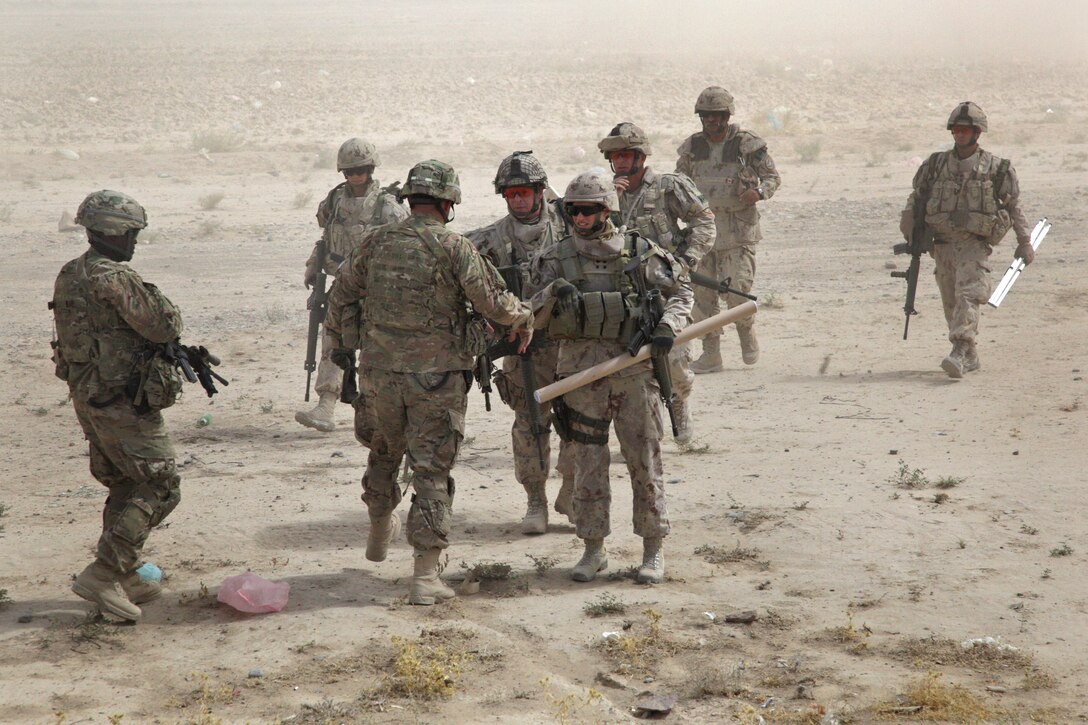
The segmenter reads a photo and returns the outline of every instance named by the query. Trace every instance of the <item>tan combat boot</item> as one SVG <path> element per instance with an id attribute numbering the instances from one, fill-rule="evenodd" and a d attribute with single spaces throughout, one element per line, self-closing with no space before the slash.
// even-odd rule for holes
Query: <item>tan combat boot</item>
<path id="1" fill-rule="evenodd" d="M 140 605 L 154 600 L 160 597 L 163 591 L 161 584 L 158 582 L 144 579 L 134 570 L 119 580 L 120 584 L 127 597 L 133 604 Z"/>
<path id="2" fill-rule="evenodd" d="M 967 342 L 959 340 L 954 342 L 952 350 L 941 362 L 942 369 L 952 378 L 958 379 L 963 377 L 965 370 L 965 358 L 968 346 Z"/>
<path id="3" fill-rule="evenodd" d="M 968 372 L 978 371 L 981 367 L 977 351 L 977 345 L 973 341 L 968 343 L 968 346 L 964 358 L 963 368 L 965 373 Z"/>
<path id="4" fill-rule="evenodd" d="M 702 342 L 703 352 L 701 356 L 691 364 L 690 368 L 693 373 L 698 374 L 705 374 L 719 372 L 724 369 L 723 363 L 720 350 L 720 335 L 707 335 Z"/>
<path id="5" fill-rule="evenodd" d="M 574 581 L 585 582 L 593 581 L 598 573 L 606 569 L 608 565 L 607 554 L 604 547 L 604 539 L 584 539 L 585 549 L 583 556 L 573 569 L 571 576 Z"/>
<path id="6" fill-rule="evenodd" d="M 547 530 L 548 518 L 548 513 L 545 484 L 541 482 L 534 484 L 528 484 L 526 488 L 528 499 L 527 510 L 522 522 L 522 533 L 528 535 L 544 534 Z"/>
<path id="7" fill-rule="evenodd" d="M 673 402 L 673 413 L 677 423 L 677 432 L 674 438 L 678 444 L 686 444 L 690 442 L 694 432 L 690 406 L 688 401 L 677 398 Z"/>
<path id="8" fill-rule="evenodd" d="M 140 609 L 128 599 L 119 585 L 120 575 L 97 560 L 85 568 L 76 578 L 72 586 L 72 592 L 96 605 L 103 611 L 127 621 L 135 622 L 139 620 L 142 614 Z"/>
<path id="9" fill-rule="evenodd" d="M 566 516 L 570 524 L 575 523 L 573 509 L 573 478 L 569 476 L 564 476 L 561 488 L 556 497 L 554 503 L 554 509 L 556 512 Z"/>
<path id="10" fill-rule="evenodd" d="M 296 411 L 295 416 L 296 422 L 322 432 L 331 432 L 335 430 L 334 412 L 336 404 L 339 400 L 339 395 L 332 393 L 322 393 L 318 404 L 312 409 L 308 411 Z"/>
<path id="11" fill-rule="evenodd" d="M 414 553 L 414 572 L 408 599 L 408 604 L 429 606 L 435 604 L 436 600 L 445 600 L 455 597 L 455 592 L 443 583 L 439 575 L 439 560 L 442 550 L 437 548 L 422 550 L 417 548 Z"/>
<path id="12" fill-rule="evenodd" d="M 637 573 L 637 583 L 651 583 L 657 584 L 664 581 L 665 572 L 662 545 L 664 540 L 660 537 L 645 537 L 643 541 L 643 562 Z"/>
<path id="13" fill-rule="evenodd" d="M 747 365 L 754 365 L 759 359 L 760 352 L 758 342 L 753 327 L 742 328 L 738 327 L 737 329 L 741 344 L 742 356 L 743 362 Z"/>
<path id="14" fill-rule="evenodd" d="M 389 546 L 401 529 L 401 521 L 395 513 L 391 513 L 384 516 L 370 516 L 370 525 L 365 556 L 368 561 L 380 562 L 386 559 Z"/>

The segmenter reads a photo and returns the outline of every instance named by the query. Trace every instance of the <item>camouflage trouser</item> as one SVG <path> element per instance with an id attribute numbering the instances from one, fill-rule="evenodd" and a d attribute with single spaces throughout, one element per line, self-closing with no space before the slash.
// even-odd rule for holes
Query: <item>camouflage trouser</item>
<path id="1" fill-rule="evenodd" d="M 516 480 L 527 489 L 545 483 L 551 466 L 550 426 L 551 402 L 539 405 L 540 423 L 548 431 L 539 437 L 542 446 L 538 447 L 538 436 L 533 433 L 527 395 L 524 389 L 523 358 L 511 355 L 504 358 L 502 371 L 495 374 L 494 384 L 503 402 L 513 410 L 515 416 L 511 431 Z M 559 346 L 553 344 L 535 352 L 532 356 L 534 390 L 553 382 L 558 378 L 555 372 Z M 573 475 L 569 446 L 560 440 L 559 452 L 556 467 L 565 480 Z M 543 448 L 544 468 L 538 462 Z"/>
<path id="2" fill-rule="evenodd" d="M 371 373 L 369 369 L 360 366 L 357 370 L 357 385 L 359 393 L 352 403 L 354 411 L 354 434 L 357 442 L 370 449 L 372 439 L 376 436 L 375 403 L 374 398 L 375 392 L 373 386 L 368 385 L 366 381 Z"/>
<path id="3" fill-rule="evenodd" d="M 363 478 L 363 498 L 372 516 L 383 516 L 394 511 L 403 496 L 397 481 L 401 457 L 407 455 L 415 491 L 407 520 L 406 533 L 408 542 L 417 549 L 447 548 L 455 484 L 450 474 L 455 462 L 464 433 L 464 420 L 467 403 L 467 384 L 463 372 L 411 374 L 369 369 L 359 382 L 367 388 L 368 400 L 373 402 L 374 434 L 371 441 L 367 472 Z"/>
<path id="4" fill-rule="evenodd" d="M 314 389 L 318 395 L 332 394 L 338 397 L 341 392 L 343 377 L 343 371 L 331 361 L 329 357 L 335 345 L 331 336 L 327 334 L 323 324 L 321 330 L 321 356 L 318 362 L 316 379 Z"/>
<path id="5" fill-rule="evenodd" d="M 987 301 L 991 293 L 990 267 L 989 260 L 991 246 L 980 240 L 972 238 L 968 240 L 934 244 L 933 255 L 936 263 L 934 272 L 949 330 L 949 339 L 954 343 L 958 341 L 974 342 L 977 336 L 979 316 L 979 306 Z"/>
<path id="6" fill-rule="evenodd" d="M 601 434 L 602 430 L 577 422 L 579 416 L 613 424 L 629 474 L 633 495 L 633 533 L 643 537 L 664 537 L 670 530 L 664 488 L 660 442 L 663 435 L 662 408 L 657 384 L 650 370 L 631 375 L 609 376 L 565 394 L 564 403 L 571 413 L 571 428 L 576 433 Z M 581 538 L 605 538 L 610 532 L 610 513 L 611 493 L 609 481 L 610 452 L 607 444 L 582 443 L 573 440 L 568 443 L 574 465 L 573 510 L 577 536 Z M 607 436 L 607 426 L 602 432 Z"/>
<path id="7" fill-rule="evenodd" d="M 151 529 L 160 524 L 180 502 L 180 480 L 175 467 L 174 450 L 160 412 L 138 415 L 128 400 L 120 400 L 100 409 L 84 402 L 73 400 L 75 412 L 89 444 L 91 475 L 110 490 L 103 512 L 103 529 L 97 545 L 97 558 L 112 569 L 126 574 L 139 566 L 142 549 Z"/>
<path id="8" fill-rule="evenodd" d="M 719 280 L 731 278 L 730 287 L 749 294 L 754 283 L 756 269 L 755 246 L 748 245 L 726 249 L 714 248 L 701 259 L 696 271 Z M 721 295 L 715 290 L 700 286 L 693 286 L 695 302 L 694 321 L 699 321 L 720 313 L 720 297 L 725 297 L 729 308 L 737 307 L 748 300 L 733 294 Z M 750 316 L 734 324 L 739 331 L 751 329 L 754 323 L 754 317 Z M 720 332 L 711 333 L 706 337 L 720 337 Z"/>
<path id="9" fill-rule="evenodd" d="M 686 401 L 690 396 L 694 382 L 695 374 L 689 369 L 694 357 L 694 350 L 691 342 L 685 342 L 674 346 L 669 355 L 669 362 L 673 391 L 675 398 L 681 401 Z"/>

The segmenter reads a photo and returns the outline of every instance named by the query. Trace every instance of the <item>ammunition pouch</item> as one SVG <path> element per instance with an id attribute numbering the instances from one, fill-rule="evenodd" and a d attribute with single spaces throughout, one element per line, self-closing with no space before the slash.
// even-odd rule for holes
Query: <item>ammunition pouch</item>
<path id="1" fill-rule="evenodd" d="M 625 341 L 630 339 L 636 326 L 637 295 L 615 292 L 585 292 L 580 294 L 581 302 L 572 312 L 553 313 L 548 329 L 548 336 L 553 339 L 597 339 L 609 341 Z"/>
<path id="2" fill-rule="evenodd" d="M 133 371 L 125 388 L 126 395 L 132 402 L 137 412 L 144 414 L 165 409 L 173 406 L 182 392 L 182 379 L 175 366 L 156 353 L 149 353 L 139 357 L 137 366 Z"/>
<path id="3" fill-rule="evenodd" d="M 610 420 L 593 419 L 567 406 L 561 397 L 554 400 L 552 406 L 552 420 L 559 437 L 564 441 L 592 445 L 607 445 Z M 589 429 L 589 433 L 574 429 L 574 425 Z"/>
<path id="4" fill-rule="evenodd" d="M 62 380 L 67 381 L 69 377 L 70 371 L 69 365 L 60 349 L 58 340 L 52 340 L 50 344 L 53 351 L 52 356 L 52 360 L 55 366 L 55 376 Z"/>
<path id="5" fill-rule="evenodd" d="M 501 371 L 496 371 L 493 377 L 493 382 L 494 386 L 497 391 L 502 402 L 509 407 L 513 408 L 518 392 L 515 386 L 508 375 Z"/>

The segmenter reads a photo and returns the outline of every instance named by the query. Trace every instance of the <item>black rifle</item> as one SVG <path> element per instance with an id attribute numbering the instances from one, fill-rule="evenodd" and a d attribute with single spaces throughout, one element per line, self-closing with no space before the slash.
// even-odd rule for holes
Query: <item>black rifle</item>
<path id="1" fill-rule="evenodd" d="M 689 276 L 693 285 L 700 286 L 716 290 L 722 294 L 732 294 L 746 298 L 756 302 L 758 297 L 730 287 L 731 281 L 730 276 L 723 280 L 716 280 L 712 277 L 694 272 L 689 272 Z"/>
<path id="2" fill-rule="evenodd" d="M 905 279 L 907 286 L 904 306 L 905 320 L 903 339 L 907 340 L 911 316 L 919 314 L 915 308 L 915 301 L 920 268 L 921 255 L 931 250 L 933 242 L 933 230 L 925 223 L 925 210 L 929 194 L 920 192 L 916 193 L 912 213 L 913 223 L 909 242 L 900 243 L 893 246 L 893 254 L 911 254 L 910 263 L 906 271 L 894 271 L 890 273 L 891 277 Z"/>
<path id="3" fill-rule="evenodd" d="M 639 297 L 639 306 L 637 328 L 627 349 L 631 356 L 636 356 L 643 345 L 652 344 L 654 332 L 664 314 L 664 303 L 660 290 L 656 288 L 648 289 L 641 268 L 642 260 L 637 255 L 625 266 L 624 271 L 632 280 Z M 661 397 L 668 412 L 674 437 L 678 436 L 679 432 L 674 410 L 671 372 L 668 359 L 668 353 L 651 352 L 651 362 L 654 376 L 658 383 Z"/>
<path id="4" fill-rule="evenodd" d="M 317 367 L 317 349 L 320 326 L 324 323 L 328 308 L 327 277 L 325 266 L 327 251 L 326 242 L 324 238 L 318 242 L 319 251 L 317 272 L 314 280 L 313 289 L 307 301 L 307 307 L 309 314 L 305 362 L 304 367 L 307 372 L 306 388 L 304 399 L 307 403 L 310 399 L 310 387 L 313 374 Z"/>
<path id="5" fill-rule="evenodd" d="M 219 391 L 215 386 L 215 380 L 224 386 L 229 386 L 229 382 L 210 368 L 220 365 L 220 359 L 211 353 L 203 346 L 186 346 L 181 344 L 179 340 L 161 346 L 160 354 L 163 359 L 174 365 L 176 369 L 180 370 L 185 378 L 190 383 L 200 382 L 209 399 Z"/>
<path id="6" fill-rule="evenodd" d="M 477 357 L 473 372 L 475 378 L 480 387 L 485 399 L 485 409 L 488 413 L 492 410 L 490 396 L 493 391 L 492 384 L 492 378 L 494 370 L 494 366 L 492 360 L 486 352 Z"/>

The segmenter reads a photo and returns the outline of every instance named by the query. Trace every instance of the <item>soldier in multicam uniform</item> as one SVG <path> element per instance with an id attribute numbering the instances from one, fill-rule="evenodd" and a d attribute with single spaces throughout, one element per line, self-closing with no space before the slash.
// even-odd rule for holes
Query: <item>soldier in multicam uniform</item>
<path id="1" fill-rule="evenodd" d="M 495 192 L 505 199 L 509 214 L 490 225 L 468 232 L 466 236 L 475 244 L 479 252 L 498 268 L 520 277 L 523 296 L 526 300 L 531 292 L 528 276 L 530 259 L 543 249 L 553 245 L 566 234 L 566 224 L 555 203 L 545 199 L 548 183 L 547 174 L 538 160 L 529 152 L 514 152 L 500 163 L 494 181 Z M 551 408 L 550 404 L 542 404 L 539 411 L 542 430 L 534 431 L 527 398 L 537 389 L 555 381 L 558 342 L 548 341 L 532 352 L 533 387 L 525 390 L 523 366 L 526 362 L 519 356 L 509 355 L 504 358 L 502 371 L 495 373 L 495 385 L 503 401 L 514 411 L 515 417 L 511 432 L 516 480 L 524 487 L 527 495 L 527 510 L 522 522 L 522 532 L 526 534 L 542 534 L 547 532 L 548 510 L 546 487 L 550 463 L 550 427 L 547 423 Z M 554 503 L 556 512 L 572 517 L 571 498 L 573 488 L 573 471 L 568 461 L 570 449 L 561 442 L 557 467 L 564 481 Z M 546 465 L 539 465 L 542 456 Z"/>
<path id="2" fill-rule="evenodd" d="M 318 206 L 317 219 L 323 233 L 306 264 L 304 283 L 307 289 L 313 284 L 319 269 L 323 268 L 328 275 L 335 276 L 340 265 L 366 232 L 373 227 L 402 220 L 407 217 L 407 212 L 390 191 L 383 188 L 373 174 L 380 161 L 374 145 L 360 138 L 351 138 L 341 145 L 337 158 L 337 170 L 344 174 L 345 181 L 333 188 Z M 295 412 L 295 421 L 325 433 L 335 430 L 334 410 L 340 397 L 342 382 L 341 371 L 328 359 L 332 347 L 326 329 L 321 340 L 321 358 L 318 365 L 315 389 L 319 396 L 319 403 L 313 409 Z"/>
<path id="3" fill-rule="evenodd" d="M 695 113 L 699 115 L 703 130 L 686 139 L 679 148 L 676 171 L 690 177 L 706 197 L 715 216 L 717 232 L 714 248 L 704 257 L 696 271 L 716 279 L 731 278 L 731 287 L 747 293 L 754 285 L 756 245 L 762 238 L 757 203 L 772 197 L 782 183 L 765 141 L 755 134 L 729 122 L 735 111 L 734 97 L 723 88 L 712 85 L 701 92 L 695 105 Z M 703 355 L 691 365 L 696 374 L 717 372 L 723 369 L 719 331 L 703 337 Z M 759 348 L 754 329 L 754 317 L 736 322 L 744 364 L 753 365 L 759 360 Z M 700 287 L 695 290 L 696 321 L 701 320 L 720 312 L 720 295 L 714 290 Z M 743 304 L 746 299 L 729 293 L 725 298 L 730 308 Z"/>
<path id="4" fill-rule="evenodd" d="M 953 348 L 940 365 L 950 377 L 957 378 L 980 368 L 977 347 L 979 305 L 987 301 L 991 293 L 989 257 L 993 247 L 1012 227 L 1018 243 L 1014 254 L 1030 264 L 1034 258 L 1028 226 L 1020 207 L 1018 177 L 1010 162 L 981 149 L 978 143 L 980 134 L 988 130 L 987 116 L 974 102 L 964 101 L 953 110 L 946 125 L 954 141 L 954 149 L 933 153 L 920 167 L 913 180 L 913 189 L 901 218 L 901 229 L 909 242 L 912 229 L 914 204 L 921 194 L 925 199 L 925 222 L 934 232 L 932 255 L 935 260 L 935 274 Z"/>
<path id="5" fill-rule="evenodd" d="M 572 234 L 539 255 L 533 262 L 532 279 L 538 290 L 532 301 L 539 327 L 561 341 L 557 369 L 562 378 L 619 355 L 626 355 L 637 317 L 638 295 L 633 280 L 622 270 L 632 259 L 643 260 L 634 273 L 642 275 L 648 288 L 658 288 L 665 297 L 664 314 L 653 333 L 652 344 L 659 353 L 670 351 L 676 334 L 688 322 L 693 300 L 684 265 L 644 236 L 622 234 L 609 219 L 620 207 L 612 180 L 600 171 L 589 171 L 573 178 L 564 195 L 565 212 L 572 221 Z M 573 504 L 577 536 L 584 540 L 585 552 L 571 573 L 575 581 L 590 581 L 608 565 L 603 539 L 610 533 L 610 505 L 608 429 L 613 423 L 632 483 L 634 532 L 644 539 L 643 561 L 637 576 L 639 583 L 664 581 L 663 539 L 670 531 L 664 490 L 660 443 L 663 430 L 659 388 L 648 360 L 566 394 L 553 405 L 557 427 L 571 449 L 575 478 Z"/>
<path id="6" fill-rule="evenodd" d="M 363 500 L 368 507 L 371 523 L 366 555 L 371 561 L 383 561 L 400 522 L 394 511 L 402 496 L 397 480 L 400 459 L 407 453 L 415 491 L 407 522 L 407 540 L 414 548 L 414 571 L 408 602 L 426 606 L 455 595 L 439 578 L 439 556 L 448 543 L 455 483 L 450 474 L 462 440 L 469 382 L 474 360 L 485 348 L 485 327 L 478 315 L 509 328 L 524 352 L 532 336 L 532 314 L 527 305 L 508 292 L 494 267 L 462 236 L 445 228 L 462 196 L 456 172 L 446 163 L 430 160 L 414 165 L 399 196 L 408 200 L 412 215 L 402 222 L 382 227 L 367 235 L 345 264 L 329 304 L 328 330 L 337 346 L 331 359 L 342 366 L 353 351 L 346 348 L 345 307 L 360 305 L 358 337 L 366 373 L 360 375 L 361 396 L 372 407 L 368 467 L 363 479 Z"/>
<path id="7" fill-rule="evenodd" d="M 620 222 L 626 231 L 636 231 L 668 251 L 689 270 L 696 268 L 703 257 L 713 247 L 715 235 L 714 214 L 692 180 L 683 174 L 654 172 L 645 162 L 652 151 L 647 135 L 635 124 L 625 122 L 617 125 L 598 143 L 598 147 L 611 165 L 620 203 Z M 673 348 L 669 358 L 674 392 L 674 407 L 679 442 L 689 442 L 694 432 L 689 400 L 694 379 L 690 366 L 693 358 L 690 344 L 684 343 Z"/>
<path id="8" fill-rule="evenodd" d="M 145 282 L 125 263 L 132 258 L 138 232 L 147 226 L 146 212 L 131 196 L 106 189 L 90 194 L 79 207 L 75 221 L 86 228 L 91 249 L 64 265 L 57 278 L 52 302 L 57 338 L 53 345 L 57 376 L 66 381 L 78 420 L 89 443 L 91 475 L 109 489 L 95 560 L 74 579 L 73 592 L 113 615 L 134 622 L 142 616 L 138 605 L 161 596 L 159 583 L 142 580 L 136 571 L 148 533 L 165 519 L 180 501 L 180 479 L 175 466 L 174 449 L 159 410 L 173 403 L 182 382 L 169 367 L 161 367 L 155 396 L 141 383 L 142 396 L 134 395 L 131 382 L 139 376 L 138 360 L 152 344 L 175 341 L 183 329 L 180 311 L 153 285 Z"/>

